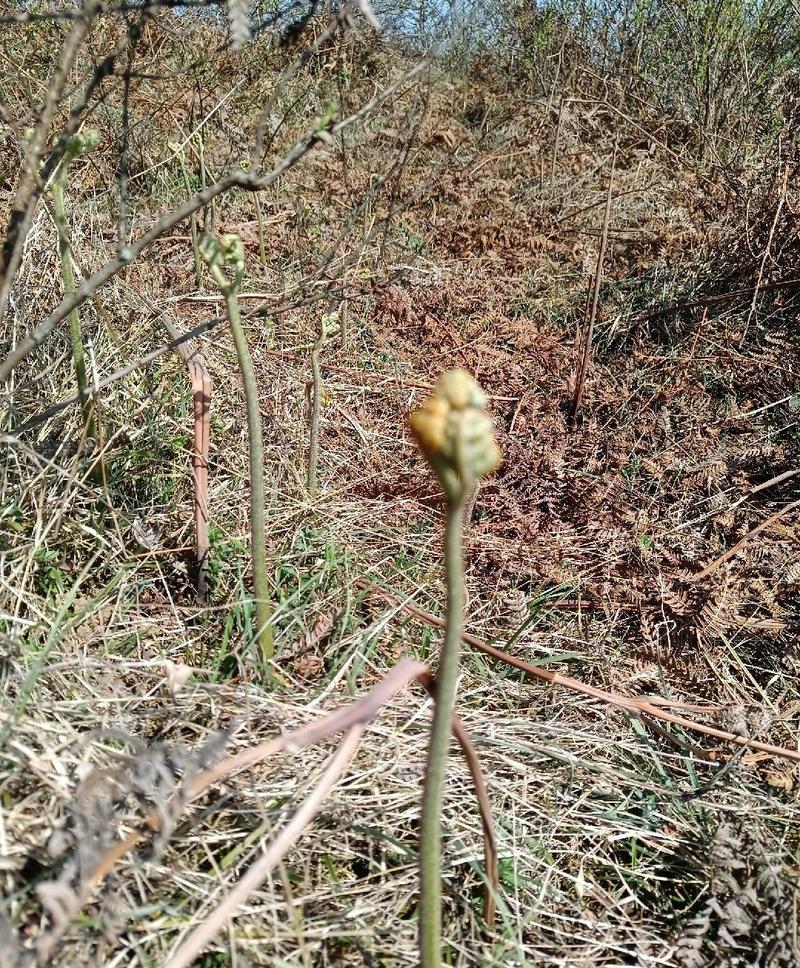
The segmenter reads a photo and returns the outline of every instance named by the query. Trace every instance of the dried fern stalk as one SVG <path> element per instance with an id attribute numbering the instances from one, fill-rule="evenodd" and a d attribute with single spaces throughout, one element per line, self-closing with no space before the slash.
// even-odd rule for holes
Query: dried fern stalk
<path id="1" fill-rule="evenodd" d="M 339 329 L 337 314 L 329 314 L 322 317 L 319 335 L 312 347 L 311 354 L 311 368 L 312 372 L 309 447 L 309 453 L 307 475 L 307 488 L 309 495 L 312 499 L 317 496 L 318 484 L 319 437 L 323 388 L 320 361 L 320 354 L 327 338 Z"/>

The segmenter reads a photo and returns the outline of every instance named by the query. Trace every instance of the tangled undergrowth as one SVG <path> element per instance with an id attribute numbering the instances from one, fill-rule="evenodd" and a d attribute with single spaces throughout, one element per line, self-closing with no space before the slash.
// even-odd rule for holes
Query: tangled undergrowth
<path id="1" fill-rule="evenodd" d="M 230 776 L 185 810 L 179 793 L 204 767 L 364 694 L 401 655 L 435 659 L 440 632 L 368 589 L 375 585 L 439 615 L 444 597 L 441 569 L 442 500 L 403 423 L 445 368 L 465 367 L 486 390 L 504 462 L 471 503 L 466 538 L 467 629 L 522 659 L 626 696 L 654 696 L 701 723 L 796 750 L 800 712 L 798 631 L 800 448 L 797 138 L 790 97 L 777 152 L 744 156 L 739 168 L 699 158 L 686 127 L 614 98 L 600 83 L 530 95 L 479 59 L 463 74 L 437 64 L 405 83 L 357 130 L 323 143 L 269 193 L 232 192 L 206 220 L 244 240 L 247 264 L 240 296 L 258 383 L 263 421 L 277 690 L 266 686 L 250 589 L 246 413 L 231 336 L 219 321 L 197 340 L 214 383 L 211 410 L 209 603 L 194 600 L 191 391 L 178 355 L 167 352 L 110 383 L 96 401 L 97 441 L 84 440 L 80 406 L 36 416 L 74 393 L 68 330 L 59 330 L 16 370 L 6 398 L 0 524 L 0 865 L 0 965 L 28 964 L 36 945 L 62 931 L 50 964 L 163 964 L 221 899 L 311 787 L 324 755 L 313 746 Z M 797 884 L 800 849 L 797 765 L 628 714 L 569 691 L 532 682 L 466 646 L 457 709 L 478 751 L 494 811 L 501 883 L 496 931 L 482 939 L 482 833 L 466 767 L 453 758 L 443 817 L 445 933 L 454 965 L 798 965 Z M 420 787 L 431 704 L 409 687 L 370 726 L 354 763 L 303 837 L 198 964 L 415 965 Z M 246 125 L 271 79 L 323 30 L 317 22 L 284 47 L 267 34 L 232 55 L 223 39 L 199 61 L 167 15 L 145 29 L 129 124 L 127 232 L 139 234 L 192 177 L 199 184 L 247 148 Z M 224 312 L 210 279 L 198 290 L 188 220 L 84 303 L 81 314 L 90 380 L 100 384 L 166 341 L 162 319 L 184 332 Z M 356 35 L 311 55 L 275 109 L 274 156 L 343 97 L 347 110 L 404 75 L 409 54 Z M 71 245 L 83 278 L 105 261 L 119 230 L 111 157 L 123 105 L 110 96 L 92 118 L 102 140 L 90 159 L 73 161 Z M 60 300 L 57 228 L 45 204 L 36 213 L 3 343 L 10 348 Z M 568 407 L 615 141 L 619 147 L 599 315 L 580 420 L 570 425 Z M 306 492 L 311 353 L 322 313 L 337 313 L 341 335 L 324 341 L 317 497 Z M 112 844 L 154 806 L 163 818 L 152 842 L 125 855 L 76 912 L 80 884 Z M 182 143 L 195 166 L 183 172 L 167 144 Z M 0 207 L 6 222 L 12 185 L 4 176 Z M 8 139 L 0 145 L 6 173 L 15 159 Z"/>

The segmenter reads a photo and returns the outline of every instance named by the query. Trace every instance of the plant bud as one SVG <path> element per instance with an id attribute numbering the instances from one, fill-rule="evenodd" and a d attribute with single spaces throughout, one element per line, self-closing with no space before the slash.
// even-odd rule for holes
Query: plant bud
<path id="1" fill-rule="evenodd" d="M 100 141 L 100 134 L 94 129 L 86 129 L 81 134 L 75 135 L 67 140 L 66 144 L 65 155 L 67 159 L 73 159 L 87 154 L 96 148 Z"/>
<path id="2" fill-rule="evenodd" d="M 228 290 L 237 291 L 240 286 L 245 266 L 245 259 L 244 250 L 240 237 L 234 234 L 228 234 L 217 236 L 209 233 L 202 238 L 199 248 L 200 254 L 211 270 L 217 284 L 223 291 Z M 232 268 L 234 275 L 233 281 L 226 280 L 223 271 L 224 267 Z"/>
<path id="3" fill-rule="evenodd" d="M 463 370 L 458 369 L 443 374 L 437 382 L 432 395 L 425 401 L 420 409 L 410 414 L 409 421 L 420 448 L 436 473 L 449 501 L 464 499 L 477 481 L 495 469 L 501 461 L 501 455 L 495 440 L 491 421 L 485 410 L 487 398 L 470 374 Z"/>

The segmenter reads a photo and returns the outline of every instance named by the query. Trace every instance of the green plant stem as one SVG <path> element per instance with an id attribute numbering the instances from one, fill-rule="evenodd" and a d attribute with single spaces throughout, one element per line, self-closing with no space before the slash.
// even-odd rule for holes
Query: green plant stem
<path id="1" fill-rule="evenodd" d="M 223 273 L 217 268 L 212 273 L 224 296 L 245 391 L 248 427 L 251 494 L 251 550 L 258 644 L 263 658 L 267 661 L 273 657 L 272 612 L 267 575 L 265 511 L 264 464 L 263 442 L 259 400 L 254 369 L 242 325 L 236 289 L 225 283 Z"/>
<path id="2" fill-rule="evenodd" d="M 319 434 L 321 409 L 322 385 L 320 362 L 320 352 L 322 343 L 324 339 L 324 334 L 315 343 L 311 351 L 312 391 L 310 422 L 309 449 L 307 481 L 307 487 L 309 495 L 312 499 L 316 497 L 318 489 Z"/>
<path id="3" fill-rule="evenodd" d="M 202 289 L 202 264 L 198 252 L 198 233 L 197 214 L 193 212 L 190 218 L 190 234 L 192 244 L 196 283 L 196 287 L 200 292 Z"/>
<path id="4" fill-rule="evenodd" d="M 259 248 L 259 257 L 262 265 L 266 265 L 266 247 L 263 216 L 261 205 L 260 194 L 257 190 L 254 194 L 255 209 L 257 217 L 257 228 Z"/>
<path id="5" fill-rule="evenodd" d="M 65 209 L 65 186 L 67 167 L 65 163 L 54 177 L 51 187 L 54 213 L 58 235 L 62 280 L 65 295 L 73 295 L 76 290 L 76 283 L 71 256 L 71 247 Z M 78 390 L 82 395 L 88 393 L 88 383 L 84 348 L 82 339 L 78 309 L 74 308 L 68 315 L 69 328 Z M 87 437 L 94 437 L 92 400 L 86 396 L 83 405 L 83 414 Z"/>
<path id="6" fill-rule="evenodd" d="M 192 245 L 197 290 L 202 290 L 202 261 L 199 250 L 199 239 L 198 230 L 197 213 L 193 212 L 190 217 L 190 233 Z M 191 197 L 192 193 L 192 189 L 189 177 L 182 154 L 176 153 L 184 182 L 187 192 L 187 196 Z"/>
<path id="7" fill-rule="evenodd" d="M 463 493 L 448 503 L 445 539 L 445 561 L 447 592 L 447 626 L 437 677 L 435 707 L 429 743 L 422 808 L 420 850 L 420 903 L 419 926 L 420 961 L 422 968 L 440 968 L 442 952 L 441 877 L 441 816 L 445 775 L 451 733 L 463 629 L 464 583 L 462 532 L 464 509 L 469 489 L 465 488 Z"/>

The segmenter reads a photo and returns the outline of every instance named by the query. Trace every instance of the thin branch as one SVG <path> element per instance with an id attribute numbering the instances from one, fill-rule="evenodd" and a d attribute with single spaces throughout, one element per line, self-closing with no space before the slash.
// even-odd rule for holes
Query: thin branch
<path id="1" fill-rule="evenodd" d="M 588 317 L 580 361 L 576 376 L 574 392 L 570 414 L 572 421 L 575 421 L 580 410 L 584 386 L 591 354 L 593 335 L 598 310 L 604 263 L 607 244 L 613 194 L 613 183 L 619 144 L 615 141 L 613 149 L 601 237 L 595 270 L 591 304 Z"/>
<path id="2" fill-rule="evenodd" d="M 415 77 L 427 64 L 422 62 L 407 72 L 397 81 L 376 95 L 356 112 L 324 131 L 311 130 L 305 133 L 267 175 L 257 177 L 236 168 L 219 180 L 193 196 L 177 209 L 160 217 L 149 231 L 121 250 L 116 258 L 112 259 L 79 286 L 74 294 L 63 299 L 57 308 L 7 355 L 0 365 L 0 383 L 7 381 L 15 368 L 40 345 L 69 313 L 136 258 L 162 235 L 186 219 L 194 212 L 207 205 L 215 198 L 237 187 L 250 191 L 262 190 L 270 186 L 295 165 L 313 148 L 321 142 L 330 141 L 334 135 L 359 122 L 393 95 L 404 84 Z"/>
<path id="3" fill-rule="evenodd" d="M 224 5 L 228 0 L 142 0 L 138 3 L 133 0 L 122 0 L 122 2 L 114 3 L 107 2 L 102 11 L 107 14 L 147 13 L 161 9 L 176 9 L 180 8 L 197 9 Z M 65 8 L 60 10 L 22 12 L 15 14 L 5 14 L 0 17 L 0 25 L 22 25 L 31 23 L 79 20 L 83 15 L 83 11 Z M 297 5 L 292 3 L 288 9 Z"/>
<path id="4" fill-rule="evenodd" d="M 764 285 L 747 287 L 729 291 L 724 293 L 698 299 L 675 303 L 663 308 L 651 311 L 636 317 L 630 322 L 634 323 L 649 322 L 692 309 L 717 305 L 757 293 L 762 294 L 777 291 L 793 291 L 800 290 L 800 278 L 791 278 Z"/>
<path id="5" fill-rule="evenodd" d="M 329 25 L 302 54 L 289 64 L 280 74 L 274 82 L 272 92 L 261 111 L 260 117 L 255 128 L 254 148 L 251 159 L 251 170 L 255 176 L 259 173 L 268 144 L 266 136 L 273 112 L 286 85 L 293 76 L 307 64 L 310 59 L 318 53 L 324 43 L 331 39 L 341 27 L 341 21 L 336 17 Z"/>
<path id="6" fill-rule="evenodd" d="M 396 269 L 383 281 L 372 280 L 368 285 L 342 284 L 337 288 L 331 288 L 332 273 L 325 272 L 334 262 L 337 251 L 359 217 L 374 200 L 392 177 L 399 177 L 402 172 L 402 154 L 386 173 L 374 182 L 344 223 L 337 237 L 317 259 L 316 268 L 293 286 L 274 297 L 266 299 L 257 306 L 243 314 L 243 319 L 265 315 L 274 316 L 314 305 L 322 300 L 349 299 L 362 295 L 374 296 L 377 288 L 397 282 L 411 267 L 405 266 Z M 179 338 L 162 345 L 115 371 L 95 386 L 93 390 L 58 401 L 8 431 L 12 435 L 20 435 L 45 422 L 66 408 L 82 402 L 91 394 L 96 397 L 108 387 L 188 341 L 205 334 L 228 321 L 225 317 L 215 317 L 191 329 Z M 342 275 L 347 268 L 361 259 L 366 246 L 380 230 L 380 223 L 375 223 L 362 240 L 357 251 L 344 258 L 336 268 L 337 274 Z M 445 167 L 445 163 L 415 189 L 406 205 L 406 209 L 427 195 L 438 176 Z M 117 341 L 118 335 L 108 314 L 95 292 L 92 297 L 112 337 Z M 324 290 L 308 293 L 315 283 L 326 286 Z M 75 259 L 76 263 L 85 279 L 89 274 Z M 160 312 L 150 305 L 156 319 Z M 447 157 L 451 160 L 455 149 Z M 291 299 L 295 294 L 302 298 Z"/>
<path id="7" fill-rule="evenodd" d="M 739 346 L 743 346 L 756 309 L 767 262 L 769 258 L 774 238 L 787 197 L 788 182 L 791 166 L 787 163 L 784 168 L 779 198 L 776 206 L 770 229 L 760 262 L 758 274 L 752 297 L 748 316 L 743 326 L 739 341 Z"/>
<path id="8" fill-rule="evenodd" d="M 238 185 L 245 185 L 248 180 L 244 172 L 233 171 L 204 191 L 198 193 L 177 209 L 161 217 L 150 230 L 130 245 L 122 249 L 118 255 L 78 286 L 74 294 L 65 297 L 49 317 L 22 340 L 0 365 L 0 382 L 7 381 L 14 369 L 37 347 L 42 344 L 59 323 L 72 311 L 123 268 L 135 260 L 142 252 L 165 232 L 177 225 L 216 196 Z M 273 181 L 299 159 L 299 154 L 289 165 L 287 157 L 275 168 Z"/>
<path id="9" fill-rule="evenodd" d="M 91 395 L 96 396 L 113 384 L 121 380 L 188 341 L 204 335 L 219 326 L 227 323 L 227 317 L 213 317 L 188 331 L 178 338 L 160 345 L 137 359 L 115 371 L 89 391 L 58 401 L 10 430 L 6 436 L 15 437 L 40 425 L 64 409 L 79 403 Z M 375 295 L 377 285 L 372 283 L 359 287 L 353 285 L 313 293 L 304 298 L 289 301 L 288 297 L 304 287 L 300 284 L 273 300 L 265 301 L 254 309 L 242 314 L 244 320 L 259 316 L 285 314 L 325 301 L 344 297 L 345 293 L 351 298 L 357 295 Z M 406 270 L 401 268 L 384 285 L 397 281 Z"/>
<path id="10" fill-rule="evenodd" d="M 82 401 L 92 395 L 97 395 L 111 385 L 173 350 L 185 343 L 205 333 L 226 321 L 224 317 L 217 317 L 201 324 L 177 338 L 161 345 L 134 361 L 115 371 L 92 390 L 76 394 L 52 405 L 10 430 L 6 436 L 11 438 L 16 437 L 40 425 L 61 411 Z"/>
<path id="11" fill-rule="evenodd" d="M 768 489 L 777 484 L 782 483 L 800 474 L 800 467 L 794 468 L 775 476 L 760 484 L 749 489 L 746 498 L 752 497 L 756 494 Z"/>
<path id="12" fill-rule="evenodd" d="M 42 165 L 40 179 L 43 184 L 47 182 L 60 163 L 63 153 L 63 142 L 77 133 L 92 96 L 104 80 L 114 74 L 117 61 L 124 52 L 140 38 L 147 14 L 143 14 L 141 18 L 131 23 L 126 32 L 120 39 L 116 47 L 95 67 L 91 78 L 70 110 L 66 123 L 54 139 L 55 147 Z"/>
<path id="13" fill-rule="evenodd" d="M 695 576 L 695 580 L 703 579 L 716 570 L 724 563 L 737 554 L 759 533 L 769 527 L 785 515 L 794 509 L 800 507 L 800 499 L 783 507 L 755 527 L 734 545 L 717 558 L 712 561 Z"/>
<path id="14" fill-rule="evenodd" d="M 675 527 L 669 533 L 676 533 L 689 527 L 694 526 L 711 518 L 715 518 L 722 514 L 726 515 L 749 500 L 755 495 L 776 485 L 791 479 L 800 474 L 800 468 L 795 468 L 779 474 L 760 484 L 750 488 L 735 501 L 724 509 L 715 509 L 696 518 L 690 519 Z"/>
<path id="15" fill-rule="evenodd" d="M 58 63 L 48 85 L 44 103 L 38 113 L 38 121 L 30 138 L 24 146 L 25 160 L 12 204 L 7 228 L 0 256 L 0 321 L 3 318 L 15 276 L 21 262 L 23 246 L 30 228 L 36 203 L 41 194 L 43 183 L 39 176 L 39 165 L 45 143 L 54 117 L 63 96 L 69 75 L 81 44 L 94 16 L 101 7 L 99 0 L 92 0 L 85 4 L 80 16 L 73 24 L 64 42 Z"/>

